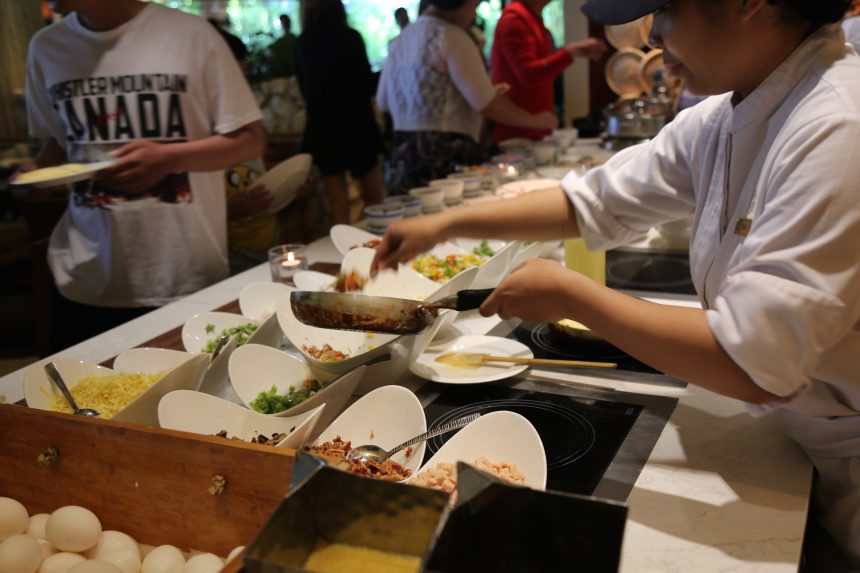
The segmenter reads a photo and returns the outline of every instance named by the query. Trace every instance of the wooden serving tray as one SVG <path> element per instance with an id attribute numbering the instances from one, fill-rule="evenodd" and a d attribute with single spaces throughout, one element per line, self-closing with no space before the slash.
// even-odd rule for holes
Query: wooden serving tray
<path id="1" fill-rule="evenodd" d="M 25 505 L 30 514 L 49 513 L 64 505 L 81 505 L 93 511 L 100 519 L 105 530 L 112 529 L 126 532 L 140 542 L 151 545 L 170 544 L 185 549 L 208 551 L 225 557 L 234 547 L 248 544 L 288 490 L 295 450 L 110 421 L 78 417 L 11 405 L 0 405 L 0 495 L 16 499 Z"/>

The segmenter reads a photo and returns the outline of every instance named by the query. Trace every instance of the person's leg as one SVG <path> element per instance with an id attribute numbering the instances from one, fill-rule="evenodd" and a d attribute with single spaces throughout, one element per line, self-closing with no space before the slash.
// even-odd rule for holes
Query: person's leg
<path id="1" fill-rule="evenodd" d="M 323 175 L 323 186 L 325 190 L 329 201 L 331 212 L 331 225 L 342 224 L 349 224 L 349 202 L 347 181 L 344 172 L 336 175 Z"/>
<path id="2" fill-rule="evenodd" d="M 385 188 L 383 182 L 382 171 L 378 161 L 375 166 L 367 173 L 359 178 L 364 206 L 376 205 L 382 203 L 385 197 Z"/>

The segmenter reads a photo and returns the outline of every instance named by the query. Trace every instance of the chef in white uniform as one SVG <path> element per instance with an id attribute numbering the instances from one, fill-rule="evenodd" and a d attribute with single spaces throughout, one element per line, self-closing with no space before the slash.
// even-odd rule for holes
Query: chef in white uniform
<path id="1" fill-rule="evenodd" d="M 860 563 L 860 58 L 845 42 L 838 23 L 849 1 L 843 0 L 589 0 L 582 9 L 590 19 L 610 24 L 626 23 L 654 11 L 653 45 L 663 48 L 666 65 L 693 93 L 715 96 L 680 114 L 651 141 L 623 151 L 584 177 L 568 174 L 561 187 L 494 204 L 454 210 L 392 225 L 377 251 L 376 267 L 387 268 L 429 249 L 434 243 L 456 237 L 546 240 L 582 236 L 593 251 L 611 248 L 640 237 L 653 225 L 691 215 L 690 269 L 703 310 L 653 304 L 615 292 L 551 261 L 534 260 L 513 271 L 483 306 L 481 312 L 539 322 L 573 318 L 652 367 L 719 393 L 745 401 L 753 414 L 773 414 L 809 455 L 819 472 L 817 497 L 823 506 L 820 519 L 855 564 Z"/>

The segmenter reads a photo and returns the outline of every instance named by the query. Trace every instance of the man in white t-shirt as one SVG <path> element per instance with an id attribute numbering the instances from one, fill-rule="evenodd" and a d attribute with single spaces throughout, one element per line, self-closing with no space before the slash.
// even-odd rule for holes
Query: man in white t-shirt
<path id="1" fill-rule="evenodd" d="M 160 306 L 223 279 L 228 275 L 224 168 L 261 155 L 265 141 L 260 110 L 226 43 L 204 19 L 155 4 L 131 0 L 56 0 L 53 8 L 67 17 L 35 35 L 30 45 L 27 82 L 27 101 L 31 135 L 47 141 L 35 162 L 38 167 L 74 162 L 80 163 L 116 159 L 113 165 L 71 189 L 68 209 L 51 234 L 48 260 L 58 291 L 56 317 L 63 321 L 84 319 L 84 323 L 62 324 L 59 329 L 76 332 L 79 338 L 95 334 L 147 309 Z"/>

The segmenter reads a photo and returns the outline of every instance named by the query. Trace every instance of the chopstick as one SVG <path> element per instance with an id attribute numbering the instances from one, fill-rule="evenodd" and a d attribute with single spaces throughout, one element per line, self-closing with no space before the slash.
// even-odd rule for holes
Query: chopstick
<path id="1" fill-rule="evenodd" d="M 568 366 L 577 367 L 602 368 L 617 368 L 617 363 L 570 360 L 554 359 L 530 358 L 498 356 L 488 355 L 485 354 L 481 356 L 481 362 L 506 362 L 518 364 L 543 365 Z"/>

